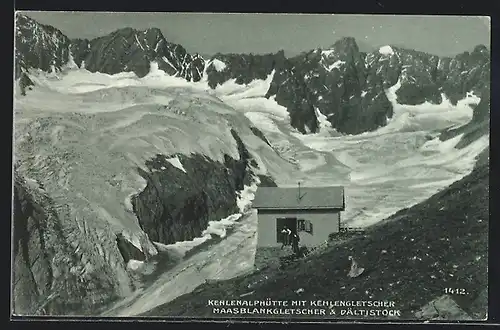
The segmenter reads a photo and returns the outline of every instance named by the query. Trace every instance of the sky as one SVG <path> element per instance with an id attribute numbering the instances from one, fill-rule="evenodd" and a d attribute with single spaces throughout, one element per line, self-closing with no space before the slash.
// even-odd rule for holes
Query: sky
<path id="1" fill-rule="evenodd" d="M 283 49 L 288 56 L 319 47 L 328 47 L 342 37 L 354 37 L 362 51 L 369 51 L 378 47 L 389 44 L 418 50 L 441 56 L 453 56 L 465 51 L 470 51 L 478 44 L 490 45 L 490 22 L 488 17 L 472 16 L 418 16 L 384 15 L 310 14 L 243 14 L 205 13 L 109 13 L 84 12 L 23 12 L 40 23 L 54 26 L 71 38 L 92 38 L 105 35 L 120 28 L 129 27 L 140 29 L 155 27 L 160 29 L 168 41 L 183 45 L 189 52 L 210 55 L 217 53 L 269 53 Z"/>

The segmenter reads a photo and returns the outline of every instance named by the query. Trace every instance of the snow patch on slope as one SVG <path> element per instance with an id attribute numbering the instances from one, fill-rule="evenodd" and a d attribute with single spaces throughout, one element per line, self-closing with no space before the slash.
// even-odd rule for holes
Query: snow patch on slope
<path id="1" fill-rule="evenodd" d="M 71 52 L 71 51 L 68 50 L 69 53 L 68 58 L 69 56 L 67 64 L 65 65 L 65 69 L 78 69 L 78 65 L 75 63 L 73 55 Z"/>
<path id="2" fill-rule="evenodd" d="M 178 156 L 175 156 L 175 157 L 167 159 L 165 160 L 167 161 L 175 167 L 184 172 L 185 173 L 187 173 L 185 169 L 179 159 Z"/>
<path id="3" fill-rule="evenodd" d="M 142 261 L 140 261 L 132 259 L 127 263 L 127 269 L 133 270 L 134 271 L 138 270 L 143 267 L 144 267 L 144 262 Z"/>
<path id="4" fill-rule="evenodd" d="M 245 213 L 251 207 L 253 199 L 255 198 L 255 194 L 257 190 L 260 179 L 256 176 L 253 183 L 249 186 L 245 185 L 243 190 L 240 193 L 237 199 L 237 205 L 241 213 Z"/>
<path id="5" fill-rule="evenodd" d="M 393 55 L 394 53 L 394 51 L 391 46 L 387 45 L 380 47 L 378 51 L 379 51 L 380 54 L 385 55 Z"/>
<path id="6" fill-rule="evenodd" d="M 345 65 L 345 61 L 339 60 L 336 61 L 327 67 L 325 68 L 329 71 L 332 71 L 334 69 L 339 69 L 344 63 Z"/>
<path id="7" fill-rule="evenodd" d="M 386 92 L 387 97 L 392 104 L 394 112 L 393 117 L 388 120 L 388 124 L 384 127 L 380 128 L 375 132 L 382 133 L 405 130 L 409 131 L 428 130 L 436 130 L 459 127 L 466 124 L 472 119 L 473 113 L 473 105 L 479 104 L 480 98 L 469 91 L 464 99 L 458 101 L 454 106 L 444 93 L 441 94 L 442 100 L 441 104 L 433 104 L 427 101 L 418 105 L 410 105 L 398 104 L 396 91 L 401 87 L 401 83 L 400 79 L 396 84 L 388 89 Z"/>
<path id="8" fill-rule="evenodd" d="M 321 55 L 328 58 L 331 54 L 335 53 L 335 50 L 331 49 L 327 50 L 323 50 L 321 51 Z"/>
<path id="9" fill-rule="evenodd" d="M 139 250 L 147 255 L 153 256 L 157 254 L 158 252 L 156 248 L 150 241 L 145 233 L 138 231 L 131 232 L 125 229 L 121 233 L 124 239 L 125 239 L 133 245 Z"/>
<path id="10" fill-rule="evenodd" d="M 333 128 L 330 122 L 328 120 L 326 116 L 322 113 L 321 113 L 319 109 L 315 107 L 316 108 L 314 108 L 317 119 L 319 123 L 320 132 L 323 129 Z"/>
<path id="11" fill-rule="evenodd" d="M 214 67 L 216 70 L 216 71 L 220 72 L 226 69 L 227 66 L 226 63 L 225 63 L 218 59 L 214 59 L 211 63 Z"/>
<path id="12" fill-rule="evenodd" d="M 228 101 L 255 98 L 262 98 L 268 91 L 274 76 L 276 70 L 273 70 L 267 77 L 265 80 L 255 79 L 246 85 L 237 84 L 236 79 L 232 79 L 216 87 L 215 92 L 223 101 Z"/>

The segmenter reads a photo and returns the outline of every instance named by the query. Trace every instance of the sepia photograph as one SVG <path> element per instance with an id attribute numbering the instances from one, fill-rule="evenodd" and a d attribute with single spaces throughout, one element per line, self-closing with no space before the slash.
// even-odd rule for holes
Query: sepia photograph
<path id="1" fill-rule="evenodd" d="M 143 319 L 166 319 L 303 322 L 348 321 L 488 321 L 489 140 L 490 136 L 490 16 L 305 14 L 16 11 L 14 23 L 11 297 L 10 317 L 69 317 Z"/>

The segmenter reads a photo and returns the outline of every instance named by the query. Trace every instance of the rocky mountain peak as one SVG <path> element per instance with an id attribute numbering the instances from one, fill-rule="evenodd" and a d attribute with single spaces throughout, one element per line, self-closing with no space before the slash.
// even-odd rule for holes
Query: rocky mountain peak
<path id="1" fill-rule="evenodd" d="M 92 72 L 101 72 L 111 74 L 127 71 L 133 71 L 139 77 L 143 77 L 151 71 L 151 62 L 158 62 L 158 68 L 170 75 L 180 77 L 190 81 L 199 81 L 203 73 L 204 61 L 199 55 L 191 55 L 180 45 L 168 42 L 159 28 L 150 28 L 143 30 L 138 30 L 128 27 L 114 31 L 108 35 L 89 40 L 76 39 L 72 41 L 72 51 L 76 64 L 84 63 L 86 69 Z"/>
<path id="2" fill-rule="evenodd" d="M 359 52 L 359 48 L 357 43 L 354 37 L 343 37 L 338 40 L 330 47 L 339 51 L 350 51 Z"/>
<path id="3" fill-rule="evenodd" d="M 490 55 L 490 51 L 489 50 L 485 45 L 481 44 L 479 45 L 478 45 L 474 48 L 473 53 L 480 53 L 485 54 L 489 56 Z"/>
<path id="4" fill-rule="evenodd" d="M 27 16 L 22 14 L 16 14 L 15 19 L 15 75 L 16 79 L 20 77 L 22 72 L 26 71 L 30 68 L 36 68 L 47 72 L 60 70 L 62 66 L 68 62 L 69 56 L 69 39 L 59 30 L 49 25 L 41 24 Z"/>

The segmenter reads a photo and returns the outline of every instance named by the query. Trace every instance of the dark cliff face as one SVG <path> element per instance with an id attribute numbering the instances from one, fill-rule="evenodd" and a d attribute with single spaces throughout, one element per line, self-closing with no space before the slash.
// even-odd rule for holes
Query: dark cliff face
<path id="1" fill-rule="evenodd" d="M 288 108 L 292 125 L 303 133 L 317 131 L 319 126 L 316 114 L 316 109 L 320 111 L 339 132 L 355 134 L 374 129 L 385 124 L 387 116 L 392 116 L 392 108 L 384 93 L 384 82 L 387 87 L 393 84 L 382 79 L 370 77 L 370 71 L 365 68 L 365 55 L 360 52 L 354 38 L 343 38 L 327 49 L 316 49 L 299 55 L 288 60 L 287 66 L 275 75 L 266 97 L 274 96 L 277 103 Z M 397 75 L 393 80 L 397 82 Z"/>
<path id="2" fill-rule="evenodd" d="M 115 270 L 107 267 L 100 257 L 90 254 L 88 244 L 94 248 L 102 242 L 96 238 L 94 230 L 84 225 L 62 220 L 59 212 L 62 208 L 55 205 L 50 198 L 46 196 L 37 188 L 32 188 L 16 174 L 14 183 L 13 224 L 14 231 L 13 244 L 13 256 L 12 291 L 13 313 L 20 315 L 86 315 L 93 314 L 98 309 L 118 297 L 118 285 Z M 109 256 L 113 253 L 111 249 L 105 253 Z M 85 228 L 83 233 L 77 228 Z"/>
<path id="3" fill-rule="evenodd" d="M 438 74 L 438 84 L 442 86 L 442 90 L 454 104 L 460 99 L 464 97 L 467 92 L 472 91 L 477 95 L 482 96 L 482 93 L 489 93 L 490 83 L 490 51 L 483 45 L 477 45 L 472 52 L 465 52 L 453 58 L 446 58 L 442 59 L 437 68 Z"/>
<path id="4" fill-rule="evenodd" d="M 19 78 L 22 72 L 32 68 L 36 68 L 48 72 L 55 70 L 60 70 L 62 66 L 68 62 L 69 58 L 69 50 L 70 40 L 59 30 L 49 25 L 43 25 L 26 16 L 18 13 L 15 18 L 15 79 Z"/>
<path id="5" fill-rule="evenodd" d="M 265 80 L 274 69 L 282 67 L 286 59 L 284 55 L 284 51 L 280 51 L 274 54 L 255 55 L 251 54 L 215 54 L 208 63 L 206 69 L 207 79 L 209 85 L 212 89 L 229 80 L 234 79 L 237 84 L 245 85 L 256 79 Z"/>
<path id="6" fill-rule="evenodd" d="M 199 154 L 186 155 L 180 154 L 170 156 L 158 155 L 146 163 L 149 172 L 140 170 L 140 174 L 147 180 L 147 187 L 133 199 L 134 210 L 142 228 L 148 235 L 152 241 L 169 244 L 179 241 L 190 240 L 201 235 L 202 231 L 206 229 L 209 221 L 216 221 L 239 212 L 236 202 L 239 192 L 247 185 L 251 184 L 252 172 L 251 167 L 253 162 L 246 148 L 236 132 L 232 131 L 233 136 L 237 142 L 240 159 L 234 159 L 228 155 L 224 156 L 225 161 L 221 163 Z M 177 156 L 186 173 L 171 164 L 166 160 Z M 271 178 L 266 178 L 266 184 L 274 184 Z"/>
<path id="7" fill-rule="evenodd" d="M 144 252 L 139 249 L 126 238 L 123 234 L 120 233 L 116 235 L 116 241 L 119 251 L 123 258 L 125 263 L 127 263 L 131 260 L 145 261 L 149 257 Z"/>
<path id="8" fill-rule="evenodd" d="M 21 95 L 25 96 L 27 90 L 31 89 L 34 84 L 32 81 L 25 72 L 23 72 L 20 74 L 19 85 Z"/>

